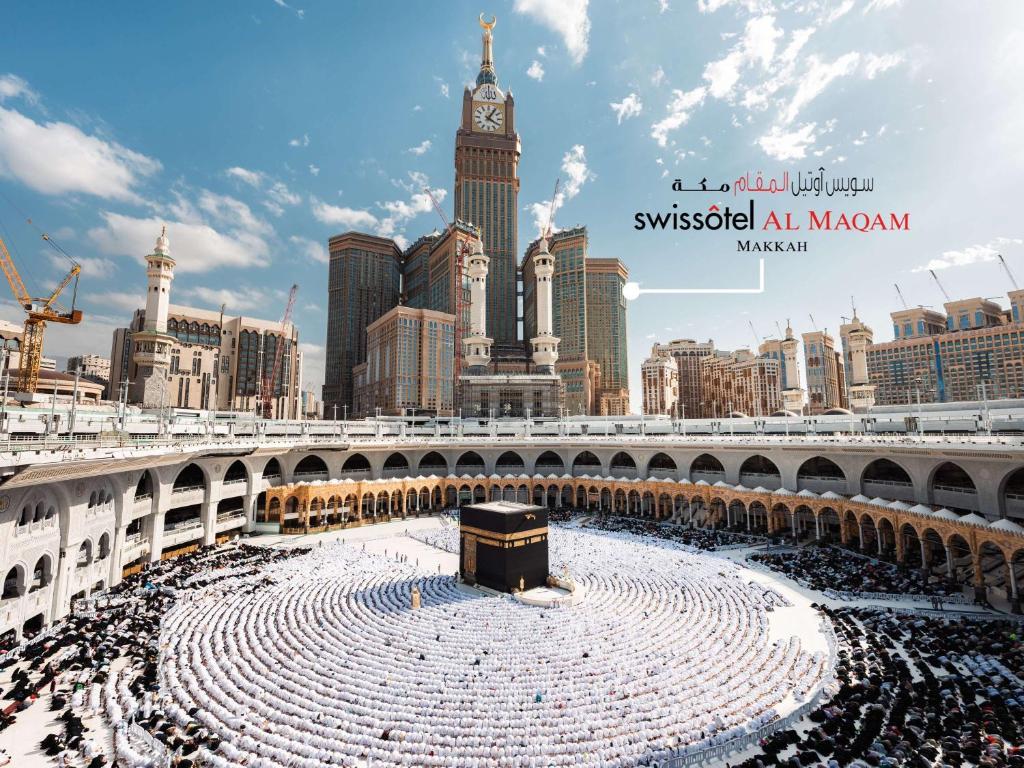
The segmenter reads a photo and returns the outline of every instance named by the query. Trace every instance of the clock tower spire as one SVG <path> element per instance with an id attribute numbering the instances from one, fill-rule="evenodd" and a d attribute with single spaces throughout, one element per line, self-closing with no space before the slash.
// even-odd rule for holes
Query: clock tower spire
<path id="1" fill-rule="evenodd" d="M 482 233 L 484 251 L 490 260 L 486 292 L 486 312 L 489 330 L 499 353 L 518 342 L 517 261 L 517 230 L 520 141 L 515 129 L 514 98 L 499 87 L 493 57 L 493 30 L 496 24 L 496 16 L 487 21 L 482 13 L 478 21 L 483 31 L 481 64 L 475 85 L 464 89 L 460 128 L 456 134 L 454 202 L 455 217 L 478 227 Z"/>

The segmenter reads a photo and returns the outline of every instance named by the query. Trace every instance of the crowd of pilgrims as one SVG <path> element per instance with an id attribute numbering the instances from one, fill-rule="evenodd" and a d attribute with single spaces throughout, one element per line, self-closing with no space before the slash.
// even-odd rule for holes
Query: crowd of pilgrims
<path id="1" fill-rule="evenodd" d="M 258 579 L 263 565 L 298 554 L 303 550 L 279 550 L 244 545 L 218 548 L 207 547 L 175 559 L 156 564 L 144 572 L 127 578 L 85 609 L 70 615 L 52 630 L 0 656 L 0 669 L 9 674 L 11 684 L 2 693 L 4 713 L 0 718 L 0 732 L 8 729 L 31 706 L 44 706 L 47 700 L 59 726 L 42 737 L 38 747 L 57 764 L 98 768 L 105 765 L 129 766 L 153 764 L 151 756 L 135 761 L 125 733 L 129 721 L 138 724 L 177 758 L 176 765 L 187 768 L 200 741 L 210 745 L 207 732 L 193 724 L 183 727 L 169 721 L 159 708 L 159 637 L 162 617 L 184 593 L 205 586 L 225 577 L 249 573 Z M 100 726 L 91 716 L 105 712 L 106 725 Z"/>
<path id="2" fill-rule="evenodd" d="M 870 592 L 935 596 L 945 596 L 962 593 L 962 587 L 948 581 L 923 574 L 920 569 L 909 568 L 879 560 L 872 560 L 835 546 L 819 546 L 811 545 L 796 551 L 777 553 L 759 553 L 751 555 L 749 559 L 782 573 L 809 588 L 820 591 L 831 590 L 854 592 Z"/>
<path id="3" fill-rule="evenodd" d="M 0 732 L 37 699 L 57 714 L 58 729 L 41 738 L 40 748 L 59 765 L 129 768 L 212 766 L 234 768 L 391 765 L 486 768 L 574 765 L 634 766 L 722 744 L 778 717 L 783 700 L 804 700 L 828 675 L 824 656 L 801 649 L 797 640 L 768 642 L 767 629 L 772 609 L 786 603 L 778 593 L 743 579 L 735 565 L 686 551 L 696 544 L 663 536 L 667 526 L 632 520 L 628 531 L 610 531 L 600 522 L 603 532 L 552 530 L 552 572 L 566 564 L 588 592 L 589 614 L 529 608 L 505 599 L 482 600 L 466 593 L 451 576 L 427 575 L 402 559 L 370 555 L 354 544 L 286 550 L 244 546 L 202 550 L 155 566 L 111 590 L 87 611 L 68 617 L 54 630 L 0 658 L 0 668 L 9 672 Z M 742 768 L 769 766 L 1024 766 L 1024 628 L 1018 621 L 894 613 L 882 608 L 829 608 L 821 604 L 839 638 L 838 662 L 828 698 L 799 724 L 762 740 Z M 452 526 L 414 535 L 452 552 L 458 547 L 457 529 Z M 421 589 L 422 609 L 410 611 L 411 586 Z"/>
<path id="4" fill-rule="evenodd" d="M 586 527 L 606 531 L 620 531 L 645 536 L 650 536 L 687 545 L 701 550 L 710 551 L 741 546 L 754 546 L 763 542 L 762 538 L 709 528 L 691 528 L 680 525 L 626 517 L 610 516 L 594 517 L 586 522 Z"/>
<path id="5" fill-rule="evenodd" d="M 741 768 L 869 765 L 890 768 L 918 768 L 976 766 L 1024 766 L 1024 646 L 1021 623 L 1009 620 L 899 614 L 880 608 L 847 608 L 832 610 L 822 607 L 831 619 L 841 643 L 836 673 L 840 687 L 837 693 L 811 714 L 801 727 L 778 732 L 761 742 L 761 754 L 742 763 Z"/>

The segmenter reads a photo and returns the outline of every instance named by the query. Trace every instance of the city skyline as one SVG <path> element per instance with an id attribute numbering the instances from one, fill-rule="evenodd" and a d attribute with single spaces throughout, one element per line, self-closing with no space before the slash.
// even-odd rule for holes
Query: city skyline
<path id="1" fill-rule="evenodd" d="M 99 28 L 86 8 L 20 8 L 12 14 L 12 63 L 0 69 L 0 180 L 6 229 L 35 286 L 45 287 L 58 273 L 20 218 L 32 217 L 83 263 L 83 325 L 48 330 L 46 356 L 109 352 L 110 333 L 144 303 L 141 264 L 161 224 L 167 222 L 180 266 L 176 288 L 183 303 L 271 320 L 282 314 L 287 284 L 301 283 L 296 321 L 302 330 L 306 382 L 317 389 L 323 375 L 327 238 L 353 228 L 410 240 L 442 225 L 420 188 L 433 188 L 452 216 L 451 162 L 460 91 L 479 68 L 477 13 L 497 14 L 495 67 L 516 98 L 518 132 L 523 140 L 518 242 L 532 242 L 557 175 L 564 181 L 557 226 L 588 225 L 593 257 L 620 257 L 641 286 L 661 285 L 668 270 L 681 286 L 747 285 L 756 274 L 756 256 L 736 253 L 733 239 L 708 233 L 635 233 L 633 210 L 662 210 L 680 198 L 669 190 L 671 180 L 728 182 L 745 172 L 815 169 L 874 177 L 876 190 L 857 207 L 910 212 L 911 232 L 810 237 L 808 254 L 769 257 L 767 294 L 755 297 L 643 298 L 630 304 L 628 370 L 634 411 L 640 410 L 639 366 L 653 340 L 713 337 L 723 348 L 754 347 L 748 319 L 762 337 L 791 315 L 797 336 L 811 329 L 808 313 L 835 337 L 852 293 L 862 320 L 874 329 L 876 343 L 892 339 L 888 313 L 901 305 L 890 283 L 899 282 L 911 305 L 943 303 L 924 266 L 936 268 L 957 297 L 1003 295 L 1010 286 L 993 255 L 999 250 L 1024 278 L 1024 249 L 1013 223 L 1013 182 L 1024 160 L 1011 134 L 1020 105 L 1002 97 L 1020 72 L 1019 8 L 1007 3 L 980 18 L 951 3 L 932 3 L 927 10 L 885 1 L 810 3 L 784 9 L 768 3 L 686 2 L 564 7 L 524 0 L 485 9 L 464 4 L 391 13 L 388 8 L 288 7 L 270 3 L 204 7 L 202 29 L 188 6 L 139 12 L 129 7 Z M 173 69 L 152 54 L 153 43 L 175 56 Z M 439 53 L 426 67 L 410 52 L 429 48 Z M 88 74 L 68 66 L 78 55 L 91 57 Z M 8 298 L 0 315 L 17 322 L 20 314 Z"/>

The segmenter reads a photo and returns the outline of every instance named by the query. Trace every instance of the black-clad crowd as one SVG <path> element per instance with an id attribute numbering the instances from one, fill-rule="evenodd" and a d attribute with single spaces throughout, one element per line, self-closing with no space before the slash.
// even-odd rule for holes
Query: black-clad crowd
<path id="1" fill-rule="evenodd" d="M 830 590 L 937 596 L 944 596 L 961 593 L 963 588 L 945 580 L 922 574 L 921 570 L 902 567 L 882 561 L 874 560 L 831 546 L 809 546 L 798 551 L 781 553 L 757 553 L 748 558 L 786 575 L 807 587 L 820 591 Z"/>
<path id="2" fill-rule="evenodd" d="M 12 669 L 10 687 L 2 692 L 3 706 L 15 710 L 0 717 L 0 732 L 13 724 L 20 713 L 34 704 L 40 694 L 51 693 L 51 710 L 58 713 L 59 727 L 42 738 L 40 748 L 60 765 L 71 764 L 96 768 L 117 763 L 101 733 L 93 732 L 82 719 L 101 708 L 101 692 L 116 662 L 129 670 L 127 686 L 138 707 L 131 717 L 175 757 L 175 764 L 185 768 L 192 764 L 187 757 L 203 742 L 208 743 L 210 735 L 196 724 L 181 727 L 166 720 L 155 704 L 158 690 L 159 621 L 183 591 L 206 586 L 225 577 L 258 572 L 265 563 L 309 550 L 282 550 L 242 545 L 217 548 L 208 547 L 153 566 L 113 587 L 86 610 L 66 617 L 56 631 L 44 635 L 2 656 L 0 669 Z"/>
<path id="3" fill-rule="evenodd" d="M 585 527 L 614 532 L 625 532 L 637 535 L 645 535 L 673 541 L 707 551 L 714 551 L 722 547 L 755 546 L 761 543 L 764 539 L 718 530 L 699 528 L 688 528 L 680 525 L 661 523 L 654 520 L 615 516 L 593 517 Z"/>

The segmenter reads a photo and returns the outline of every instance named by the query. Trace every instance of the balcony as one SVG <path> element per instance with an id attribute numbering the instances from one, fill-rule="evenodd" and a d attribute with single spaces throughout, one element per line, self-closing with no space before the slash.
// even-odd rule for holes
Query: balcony
<path id="1" fill-rule="evenodd" d="M 186 506 L 203 503 L 205 495 L 205 485 L 197 485 L 195 486 L 187 486 L 173 489 L 171 496 L 171 507 L 177 507 Z"/>
<path id="2" fill-rule="evenodd" d="M 913 486 L 910 482 L 898 480 L 866 479 L 862 483 L 862 494 L 871 498 L 879 497 L 892 500 L 901 500 L 913 503 L 915 499 Z"/>
<path id="3" fill-rule="evenodd" d="M 181 522 L 172 526 L 165 527 L 163 534 L 162 547 L 166 548 L 202 538 L 204 533 L 202 522 L 198 519 Z"/>
<path id="4" fill-rule="evenodd" d="M 244 525 L 246 521 L 246 515 L 242 509 L 240 509 L 218 514 L 215 526 L 215 530 L 218 534 L 228 530 L 238 528 Z"/>
<path id="5" fill-rule="evenodd" d="M 122 563 L 129 563 L 134 561 L 150 551 L 149 543 L 140 532 L 132 535 L 126 536 L 122 550 Z"/>

